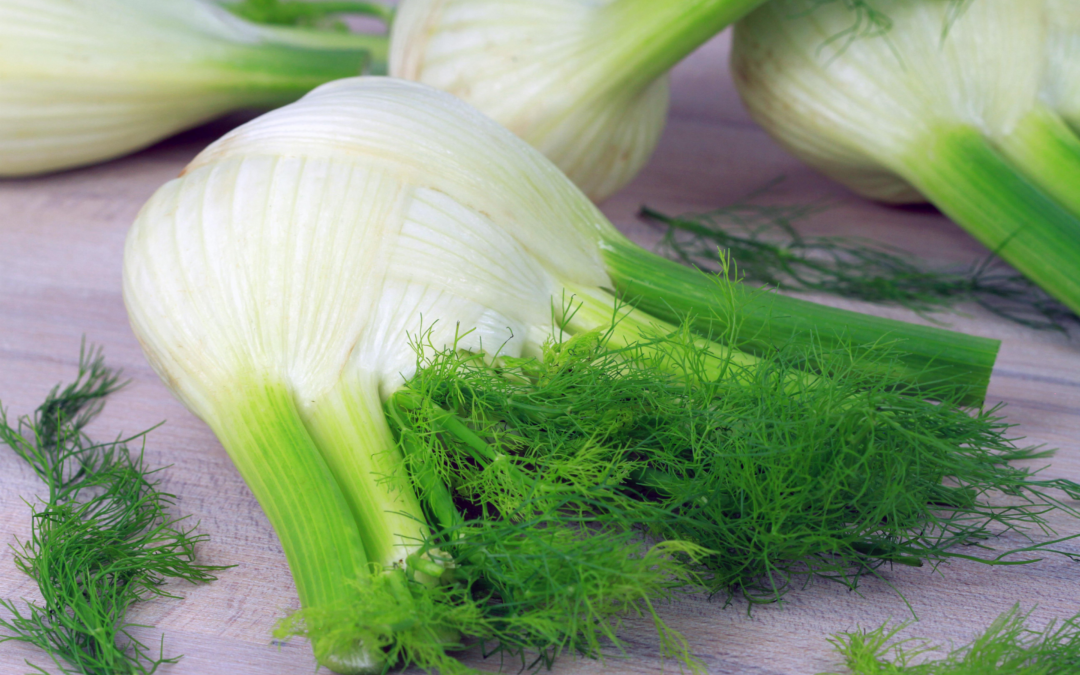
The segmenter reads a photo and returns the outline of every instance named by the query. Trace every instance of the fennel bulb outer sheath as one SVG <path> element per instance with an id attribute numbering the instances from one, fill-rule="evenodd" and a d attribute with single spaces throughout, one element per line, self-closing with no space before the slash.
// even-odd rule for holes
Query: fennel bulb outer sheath
<path id="1" fill-rule="evenodd" d="M 308 33 L 258 27 L 237 18 L 207 0 L 0 0 L 0 177 L 31 175 L 94 163 L 135 151 L 167 136 L 242 107 L 270 107 L 289 102 L 322 82 L 361 73 L 370 51 L 333 41 L 326 47 Z"/>

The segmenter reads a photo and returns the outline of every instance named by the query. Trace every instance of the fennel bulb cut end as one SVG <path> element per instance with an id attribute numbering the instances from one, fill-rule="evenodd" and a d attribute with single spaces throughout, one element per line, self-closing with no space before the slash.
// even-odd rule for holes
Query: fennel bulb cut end
<path id="1" fill-rule="evenodd" d="M 71 168 L 118 157 L 233 110 L 249 107 L 272 107 L 294 100 L 315 86 L 334 79 L 360 74 L 372 50 L 369 46 L 315 46 L 250 25 L 205 0 L 6 0 L 0 4 L 0 176 L 24 176 Z"/>
<path id="2" fill-rule="evenodd" d="M 327 653 L 325 648 L 319 644 L 319 640 L 315 638 L 312 642 L 314 652 L 320 664 L 340 675 L 375 675 L 386 670 L 385 660 L 376 659 L 362 644 L 357 644 L 352 650 Z"/>

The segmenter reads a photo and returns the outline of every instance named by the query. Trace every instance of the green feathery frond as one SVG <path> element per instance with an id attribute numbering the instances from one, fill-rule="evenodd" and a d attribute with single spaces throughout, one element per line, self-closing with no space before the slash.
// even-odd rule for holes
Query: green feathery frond
<path id="1" fill-rule="evenodd" d="M 119 372 L 106 368 L 100 350 L 83 347 L 77 380 L 63 388 L 55 387 L 33 416 L 20 417 L 13 426 L 0 407 L 0 440 L 28 463 L 49 489 L 47 498 L 33 504 L 33 523 L 30 538 L 13 546 L 16 567 L 37 582 L 44 603 L 26 602 L 22 609 L 12 600 L 0 600 L 12 618 L 0 619 L 0 627 L 7 631 L 0 641 L 22 641 L 43 649 L 59 672 L 89 675 L 147 675 L 180 657 L 164 657 L 163 643 L 158 648 L 139 641 L 130 630 L 141 626 L 128 622 L 125 615 L 132 604 L 155 597 L 178 598 L 165 584 L 175 578 L 197 583 L 210 582 L 222 567 L 196 563 L 196 546 L 207 538 L 171 512 L 176 496 L 158 490 L 157 471 L 146 466 L 141 451 L 133 451 L 128 444 L 145 441 L 146 432 L 104 443 L 92 442 L 82 430 L 101 411 L 105 397 L 120 388 Z M 31 664 L 37 672 L 47 672 Z"/>
<path id="2" fill-rule="evenodd" d="M 809 204 L 779 205 L 757 203 L 756 198 L 779 183 L 775 181 L 734 204 L 710 212 L 669 216 L 644 206 L 641 216 L 666 228 L 660 247 L 666 255 L 685 264 L 714 270 L 719 268 L 719 255 L 730 254 L 742 279 L 787 291 L 826 293 L 869 302 L 898 305 L 925 315 L 951 310 L 961 303 L 973 302 L 1000 317 L 1034 329 L 1065 332 L 1078 321 L 1074 313 L 992 255 L 965 268 L 946 269 L 927 267 L 907 252 L 872 240 L 854 237 L 803 237 L 794 224 L 825 211 L 834 205 L 823 201 Z"/>
<path id="3" fill-rule="evenodd" d="M 933 657 L 945 650 L 924 638 L 895 639 L 912 623 L 904 623 L 837 634 L 829 640 L 844 660 L 847 671 L 828 675 L 1070 675 L 1080 670 L 1080 614 L 1061 622 L 1052 621 L 1040 632 L 1026 626 L 1032 611 L 1024 612 L 1016 605 L 996 619 L 986 631 L 969 644 L 946 652 L 937 658 Z"/>

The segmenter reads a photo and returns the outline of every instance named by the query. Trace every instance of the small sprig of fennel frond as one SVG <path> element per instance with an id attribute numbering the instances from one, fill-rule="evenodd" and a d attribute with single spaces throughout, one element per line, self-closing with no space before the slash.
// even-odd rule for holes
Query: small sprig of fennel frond
<path id="1" fill-rule="evenodd" d="M 840 2 L 852 15 L 852 23 L 848 28 L 832 36 L 821 47 L 839 46 L 835 52 L 842 54 L 844 50 L 856 41 L 864 39 L 887 38 L 893 26 L 887 10 L 880 9 L 877 3 L 872 0 L 813 0 L 811 12 L 819 7 Z M 947 0 L 945 21 L 942 28 L 942 40 L 946 39 L 951 28 L 967 9 L 972 0 Z"/>
<path id="2" fill-rule="evenodd" d="M 149 674 L 180 657 L 164 657 L 164 643 L 153 649 L 134 636 L 131 629 L 142 627 L 127 621 L 126 615 L 132 604 L 154 597 L 179 598 L 164 586 L 174 578 L 196 583 L 213 581 L 215 572 L 226 568 L 196 563 L 195 547 L 207 537 L 193 533 L 195 527 L 170 514 L 176 496 L 158 490 L 157 470 L 147 467 L 141 451 L 133 451 L 128 444 L 145 441 L 146 432 L 108 442 L 93 442 L 83 430 L 102 409 L 105 397 L 122 387 L 120 373 L 105 366 L 101 351 L 82 346 L 76 381 L 53 389 L 32 416 L 21 416 L 13 426 L 0 406 L 0 441 L 26 461 L 48 488 L 48 496 L 32 504 L 33 518 L 30 538 L 13 546 L 15 565 L 37 583 L 44 603 L 25 602 L 23 610 L 11 600 L 0 600 L 12 617 L 0 619 L 0 641 L 22 641 L 43 649 L 59 672 L 93 675 Z M 36 672 L 45 673 L 43 668 L 30 664 Z"/>
<path id="3" fill-rule="evenodd" d="M 943 650 L 924 638 L 896 639 L 899 633 L 912 624 L 883 625 L 873 629 L 858 629 L 833 636 L 830 641 L 845 661 L 846 671 L 829 675 L 1070 675 L 1080 670 L 1080 614 L 1059 623 L 1053 620 L 1040 632 L 1026 626 L 1032 611 L 1024 612 L 1016 605 L 996 619 L 986 631 L 969 644 L 949 651 L 938 658 L 924 656 Z"/>
<path id="4" fill-rule="evenodd" d="M 1075 314 L 1036 285 L 992 255 L 963 269 L 934 269 L 919 262 L 910 253 L 872 240 L 854 237 L 803 237 L 793 224 L 828 209 L 828 204 L 765 205 L 753 199 L 776 184 L 776 180 L 746 199 L 717 210 L 673 217 L 643 206 L 641 216 L 666 228 L 660 247 L 666 255 L 685 264 L 712 269 L 720 268 L 719 254 L 730 255 L 743 279 L 788 291 L 826 293 L 868 302 L 898 305 L 924 315 L 950 310 L 960 303 L 973 302 L 1000 317 L 1030 328 L 1065 332 L 1079 320 Z"/>
<path id="5" fill-rule="evenodd" d="M 1050 492 L 1080 497 L 1080 485 L 1065 480 L 1039 480 L 1009 462 L 1046 456 L 1048 452 L 1016 446 L 997 410 L 971 411 L 959 407 L 940 391 L 916 390 L 890 380 L 889 347 L 851 348 L 841 359 L 795 350 L 778 352 L 749 364 L 707 345 L 684 328 L 619 348 L 610 333 L 588 332 L 544 345 L 542 359 L 496 357 L 418 344 L 418 373 L 386 402 L 386 411 L 433 532 L 409 560 L 409 570 L 378 571 L 362 604 L 301 612 L 282 623 L 279 635 L 305 634 L 324 644 L 378 644 L 398 662 L 454 672 L 470 670 L 446 653 L 479 640 L 485 653 L 514 658 L 526 667 L 544 666 L 566 652 L 598 657 L 620 648 L 623 617 L 635 614 L 653 619 L 664 653 L 694 670 L 701 667 L 683 638 L 664 624 L 655 607 L 684 593 L 704 591 L 744 597 L 752 603 L 779 601 L 797 580 L 817 576 L 854 588 L 864 574 L 881 576 L 885 565 L 932 566 L 956 557 L 1006 565 L 1020 552 L 1052 552 L 1056 541 L 997 552 L 989 544 L 998 533 L 1034 528 L 1050 534 L 1045 515 L 1053 509 L 1080 516 Z M 806 364 L 843 364 L 810 377 Z"/>

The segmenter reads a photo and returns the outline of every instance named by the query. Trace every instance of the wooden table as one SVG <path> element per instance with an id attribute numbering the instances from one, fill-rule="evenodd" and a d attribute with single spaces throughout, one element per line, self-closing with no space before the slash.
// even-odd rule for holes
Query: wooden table
<path id="1" fill-rule="evenodd" d="M 167 422 L 150 436 L 145 454 L 152 465 L 173 465 L 163 475 L 165 489 L 179 495 L 179 509 L 199 520 L 210 540 L 198 551 L 205 562 L 237 565 L 208 586 L 177 588 L 185 599 L 144 604 L 135 618 L 155 627 L 144 632 L 152 643 L 163 630 L 167 655 L 184 654 L 182 662 L 163 671 L 171 675 L 311 674 L 315 664 L 303 640 L 275 646 L 269 634 L 276 619 L 299 605 L 286 563 L 273 531 L 212 433 L 177 402 L 149 368 L 129 328 L 120 293 L 122 249 L 126 232 L 141 204 L 229 125 L 220 122 L 168 141 L 139 154 L 104 165 L 43 178 L 0 182 L 0 398 L 11 416 L 31 412 L 53 385 L 74 376 L 81 336 L 104 347 L 109 364 L 123 368 L 132 384 L 112 398 L 92 433 L 101 439 Z M 693 597 L 661 609 L 669 625 L 683 632 L 712 673 L 810 674 L 838 667 L 825 638 L 830 633 L 912 616 L 902 596 L 921 621 L 911 632 L 943 640 L 965 641 L 1014 603 L 1036 608 L 1035 623 L 1080 612 L 1080 565 L 1056 556 L 1031 565 L 997 568 L 959 561 L 936 570 L 902 568 L 884 571 L 886 582 L 868 580 L 857 594 L 820 581 L 789 595 L 784 605 L 754 608 Z M 911 250 L 931 262 L 972 261 L 986 251 L 955 225 L 928 209 L 892 209 L 861 201 L 790 157 L 749 121 L 735 94 L 726 67 L 727 37 L 720 36 L 675 70 L 672 115 L 659 149 L 645 173 L 603 207 L 615 223 L 643 243 L 654 241 L 658 233 L 635 218 L 642 203 L 670 212 L 702 210 L 730 204 L 780 175 L 787 178 L 767 199 L 790 203 L 835 199 L 837 206 L 803 224 L 805 233 L 860 234 Z M 1003 402 L 1019 436 L 1061 449 L 1044 475 L 1080 479 L 1080 351 L 1063 336 L 1024 329 L 967 306 L 968 316 L 944 316 L 957 329 L 1003 340 L 1001 356 L 990 386 L 989 403 Z M 29 469 L 8 451 L 0 451 L 0 542 L 5 545 L 29 533 L 29 500 L 41 488 Z M 629 658 L 598 662 L 563 659 L 557 673 L 661 672 L 655 637 L 648 622 L 631 622 Z M 0 550 L 0 598 L 36 597 L 34 586 L 14 569 L 10 550 Z M 27 672 L 24 658 L 44 665 L 40 652 L 12 643 L 0 645 L 0 674 Z M 914 321 L 924 321 L 910 312 L 822 297 L 822 302 Z M 1061 534 L 1080 533 L 1080 522 L 1054 519 Z M 470 652 L 466 660 L 487 670 L 498 666 Z"/>

